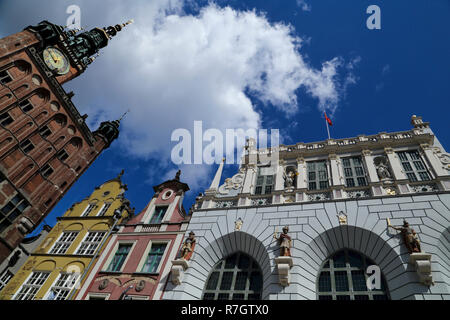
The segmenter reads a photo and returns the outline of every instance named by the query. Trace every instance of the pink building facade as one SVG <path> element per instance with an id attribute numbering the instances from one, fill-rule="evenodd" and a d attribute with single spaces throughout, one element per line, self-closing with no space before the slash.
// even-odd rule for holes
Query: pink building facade
<path id="1" fill-rule="evenodd" d="M 161 300 L 166 283 L 170 280 L 171 262 L 178 256 L 189 221 L 182 204 L 185 192 L 189 190 L 188 185 L 179 181 L 179 172 L 175 178 L 154 187 L 155 194 L 147 206 L 142 212 L 120 226 L 112 235 L 104 251 L 94 267 L 82 280 L 81 287 L 76 296 L 75 300 Z"/>

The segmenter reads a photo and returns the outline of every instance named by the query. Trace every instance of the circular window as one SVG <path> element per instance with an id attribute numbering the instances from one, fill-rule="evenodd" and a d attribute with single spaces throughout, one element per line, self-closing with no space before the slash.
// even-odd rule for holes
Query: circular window
<path id="1" fill-rule="evenodd" d="M 110 191 L 107 191 L 103 193 L 103 197 L 105 197 L 109 195 L 110 193 Z"/>
<path id="2" fill-rule="evenodd" d="M 167 200 L 168 199 L 172 196 L 173 192 L 172 190 L 169 190 L 165 192 L 162 197 L 163 200 Z"/>

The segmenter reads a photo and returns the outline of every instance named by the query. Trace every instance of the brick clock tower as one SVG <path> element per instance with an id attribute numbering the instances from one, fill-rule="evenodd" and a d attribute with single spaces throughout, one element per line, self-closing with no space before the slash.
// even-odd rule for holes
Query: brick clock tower
<path id="1" fill-rule="evenodd" d="M 103 122 L 96 131 L 91 132 L 85 122 L 87 115 L 81 116 L 71 100 L 73 93 L 66 93 L 61 85 L 83 73 L 101 48 L 107 46 L 108 41 L 132 21 L 112 27 L 98 28 L 81 33 L 44 21 L 35 26 L 31 26 L 20 32 L 0 40 L 0 261 L 1 263 L 26 235 L 35 229 L 72 185 L 100 154 L 104 150 L 118 137 L 120 120 Z"/>

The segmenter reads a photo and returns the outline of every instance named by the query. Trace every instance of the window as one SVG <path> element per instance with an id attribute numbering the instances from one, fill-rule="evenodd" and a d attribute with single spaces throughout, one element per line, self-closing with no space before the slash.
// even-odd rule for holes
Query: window
<path id="1" fill-rule="evenodd" d="M 155 211 L 150 221 L 150 224 L 160 224 L 168 208 L 168 206 L 158 206 L 160 207 L 155 207 Z"/>
<path id="2" fill-rule="evenodd" d="M 31 111 L 33 109 L 33 105 L 31 103 L 28 99 L 25 100 L 19 103 L 19 105 L 22 111 L 27 112 Z"/>
<path id="3" fill-rule="evenodd" d="M 4 112 L 6 113 L 0 114 L 0 123 L 1 125 L 6 127 L 7 126 L 13 122 L 13 120 L 9 113 L 8 112 Z"/>
<path id="4" fill-rule="evenodd" d="M 24 153 L 28 154 L 29 152 L 35 148 L 35 146 L 33 145 L 29 139 L 25 139 L 20 145 L 20 146 Z"/>
<path id="5" fill-rule="evenodd" d="M 50 292 L 48 295 L 47 300 L 65 300 L 73 287 L 74 287 L 77 282 L 78 278 L 78 274 L 74 273 L 61 273 L 58 279 L 55 284 L 51 287 Z"/>
<path id="6" fill-rule="evenodd" d="M 105 203 L 102 208 L 98 214 L 98 216 L 104 216 L 108 210 L 111 206 L 112 203 Z"/>
<path id="7" fill-rule="evenodd" d="M 0 291 L 2 290 L 13 276 L 13 272 L 12 274 L 9 270 L 6 270 L 0 277 Z"/>
<path id="8" fill-rule="evenodd" d="M 61 161 L 65 161 L 69 156 L 67 152 L 63 149 L 57 154 L 57 158 L 61 160 Z"/>
<path id="9" fill-rule="evenodd" d="M 121 271 L 122 266 L 132 246 L 132 244 L 119 244 L 119 246 L 112 261 L 111 262 L 107 270 L 107 271 L 111 271 L 116 272 Z"/>
<path id="10" fill-rule="evenodd" d="M 307 162 L 308 178 L 308 190 L 320 190 L 328 188 L 328 183 L 327 166 L 326 161 L 318 161 L 314 162 Z"/>
<path id="11" fill-rule="evenodd" d="M 144 265 L 141 271 L 141 272 L 150 273 L 156 273 L 157 271 L 166 247 L 166 244 L 152 244 L 151 249 Z"/>
<path id="12" fill-rule="evenodd" d="M 47 164 L 41 169 L 41 173 L 44 178 L 48 178 L 54 171 L 52 167 L 48 164 Z"/>
<path id="13" fill-rule="evenodd" d="M 344 170 L 344 174 L 347 187 L 355 187 L 366 186 L 367 184 L 366 176 L 361 157 L 350 157 L 348 158 L 342 158 L 342 162 Z"/>
<path id="14" fill-rule="evenodd" d="M 43 126 L 45 127 L 42 127 L 39 131 L 41 135 L 43 138 L 47 138 L 52 133 L 50 129 L 49 130 L 48 126 Z"/>
<path id="15" fill-rule="evenodd" d="M 273 189 L 274 189 L 274 181 L 275 181 L 273 173 L 272 175 L 272 171 L 271 167 L 259 167 L 258 172 L 258 176 L 256 181 L 255 192 L 256 195 L 269 194 L 271 194 Z"/>
<path id="16" fill-rule="evenodd" d="M 83 255 L 93 255 L 97 249 L 106 233 L 106 232 L 102 231 L 100 232 L 89 232 L 79 248 L 76 253 L 76 254 Z"/>
<path id="17" fill-rule="evenodd" d="M 63 232 L 59 239 L 58 240 L 54 245 L 50 251 L 49 253 L 52 254 L 62 254 L 66 253 L 66 252 L 77 236 L 79 232 Z"/>
<path id="18" fill-rule="evenodd" d="M 317 284 L 318 300 L 389 300 L 386 288 L 386 284 L 383 274 L 382 276 L 380 289 L 368 289 L 366 283 L 369 276 L 366 272 L 368 266 L 376 264 L 361 254 L 351 250 L 344 249 L 336 253 L 324 263 L 318 278 Z"/>
<path id="19" fill-rule="evenodd" d="M 23 284 L 16 295 L 15 294 L 14 300 L 30 300 L 34 299 L 35 296 L 47 279 L 50 273 L 48 272 L 33 272 L 31 276 L 27 281 L 27 282 Z"/>
<path id="20" fill-rule="evenodd" d="M 6 71 L 1 71 L 0 74 L 0 83 L 2 84 L 6 84 L 12 81 L 12 78 L 9 73 L 5 70 Z"/>
<path id="21" fill-rule="evenodd" d="M 86 208 L 84 212 L 83 212 L 81 216 L 84 217 L 89 215 L 96 206 L 95 204 L 89 204 Z"/>
<path id="22" fill-rule="evenodd" d="M 7 204 L 0 209 L 0 233 L 15 221 L 14 220 L 22 214 L 29 205 L 29 204 L 21 194 L 18 194 L 12 198 Z"/>
<path id="23" fill-rule="evenodd" d="M 398 152 L 398 155 L 402 164 L 402 166 L 410 182 L 422 181 L 426 181 L 430 180 L 430 176 L 420 156 L 418 151 L 414 150 L 415 151 Z"/>
<path id="24" fill-rule="evenodd" d="M 203 296 L 203 300 L 260 300 L 263 282 L 261 271 L 257 262 L 249 256 L 243 253 L 238 252 L 219 262 L 209 276 L 204 289 Z"/>

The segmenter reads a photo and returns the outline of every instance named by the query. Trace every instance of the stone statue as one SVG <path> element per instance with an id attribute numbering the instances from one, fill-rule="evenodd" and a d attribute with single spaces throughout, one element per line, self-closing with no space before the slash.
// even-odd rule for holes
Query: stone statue
<path id="1" fill-rule="evenodd" d="M 392 179 L 391 172 L 390 174 L 389 168 L 386 163 L 386 158 L 381 156 L 374 159 L 377 173 L 380 180 L 387 180 Z"/>
<path id="2" fill-rule="evenodd" d="M 243 224 L 243 220 L 240 218 L 236 221 L 235 222 L 235 230 L 238 231 L 240 230 Z"/>
<path id="3" fill-rule="evenodd" d="M 295 187 L 295 178 L 298 174 L 296 171 L 291 169 L 292 170 L 285 171 L 283 175 L 283 177 L 285 181 L 285 187 L 287 188 L 291 188 Z"/>
<path id="4" fill-rule="evenodd" d="M 403 221 L 403 226 L 397 227 L 391 225 L 389 219 L 387 219 L 388 223 L 388 226 L 396 230 L 400 231 L 404 242 L 410 254 L 412 253 L 421 252 L 421 249 L 419 240 L 418 240 L 416 232 L 411 228 L 406 220 Z"/>
<path id="5" fill-rule="evenodd" d="M 278 238 L 275 230 L 275 232 L 273 237 L 277 240 L 280 246 L 280 256 L 291 256 L 290 250 L 292 241 L 290 236 L 287 234 L 289 230 L 289 226 L 285 226 L 282 230 L 283 230 L 283 234 L 282 232 Z"/>
<path id="6" fill-rule="evenodd" d="M 180 180 L 181 170 L 178 170 L 175 177 L 175 180 L 179 181 Z"/>
<path id="7" fill-rule="evenodd" d="M 192 230 L 189 234 L 189 236 L 185 241 L 182 246 L 181 251 L 181 259 L 188 260 L 191 258 L 195 245 L 196 241 L 195 234 Z"/>

